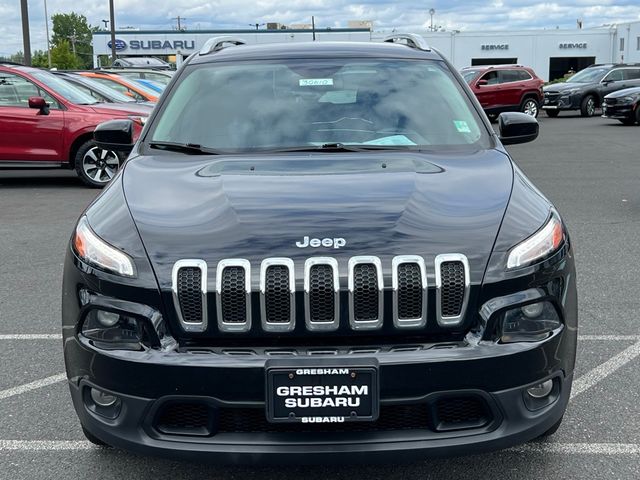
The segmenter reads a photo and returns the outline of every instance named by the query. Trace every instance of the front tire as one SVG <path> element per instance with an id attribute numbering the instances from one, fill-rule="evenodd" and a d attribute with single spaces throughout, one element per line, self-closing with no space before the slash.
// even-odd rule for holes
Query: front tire
<path id="1" fill-rule="evenodd" d="M 525 98 L 522 102 L 520 107 L 520 111 L 537 119 L 539 112 L 539 107 L 538 103 L 535 99 L 531 98 Z"/>
<path id="2" fill-rule="evenodd" d="M 586 117 L 591 117 L 595 115 L 596 107 L 596 98 L 592 95 L 588 95 L 581 101 L 581 116 Z"/>
<path id="3" fill-rule="evenodd" d="M 557 110 L 546 110 L 547 117 L 554 118 L 558 117 L 558 116 L 560 112 Z"/>
<path id="4" fill-rule="evenodd" d="M 545 432 L 537 438 L 543 439 L 555 434 L 561 425 L 563 420 L 562 416 L 560 419 Z"/>
<path id="5" fill-rule="evenodd" d="M 82 181 L 86 185 L 93 188 L 101 188 L 108 184 L 110 180 L 114 177 L 122 162 L 121 156 L 117 152 L 110 150 L 104 150 L 97 146 L 93 140 L 89 140 L 81 145 L 76 154 L 75 159 L 75 167 L 77 175 Z"/>
<path id="6" fill-rule="evenodd" d="M 96 437 L 92 434 L 83 426 L 82 425 L 82 429 L 83 433 L 88 441 L 95 445 L 103 447 L 109 446 L 106 443 Z"/>

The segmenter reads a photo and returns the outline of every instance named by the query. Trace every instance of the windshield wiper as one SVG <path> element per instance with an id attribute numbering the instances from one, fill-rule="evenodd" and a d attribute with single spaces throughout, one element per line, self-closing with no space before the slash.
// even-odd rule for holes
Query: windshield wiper
<path id="1" fill-rule="evenodd" d="M 148 146 L 151 148 L 179 152 L 187 154 L 196 155 L 216 155 L 220 153 L 213 150 L 207 149 L 198 144 L 189 143 L 185 144 L 176 142 L 167 142 L 160 141 L 156 142 L 150 142 Z"/>
<path id="2" fill-rule="evenodd" d="M 306 152 L 316 152 L 320 151 L 335 152 L 362 152 L 376 150 L 405 150 L 414 145 L 376 145 L 360 144 L 354 145 L 339 143 L 327 143 L 320 145 L 313 145 L 289 147 L 260 150 L 256 150 L 259 152 L 266 153 Z"/>

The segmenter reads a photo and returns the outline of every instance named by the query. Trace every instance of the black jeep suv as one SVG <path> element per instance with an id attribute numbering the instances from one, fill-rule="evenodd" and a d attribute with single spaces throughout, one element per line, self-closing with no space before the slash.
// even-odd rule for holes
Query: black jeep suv
<path id="1" fill-rule="evenodd" d="M 607 64 L 605 65 L 594 65 L 586 68 L 569 78 L 566 82 L 553 84 L 544 87 L 544 102 L 542 107 L 550 117 L 557 117 L 560 111 L 567 110 L 579 110 L 582 116 L 589 117 L 596 115 L 596 109 L 601 106 L 606 95 L 622 89 L 640 86 L 640 64 Z"/>
<path id="2" fill-rule="evenodd" d="M 461 454 L 503 448 L 555 432 L 567 406 L 573 376 L 577 333 L 576 277 L 570 239 L 560 215 L 511 160 L 503 145 L 533 140 L 538 134 L 537 120 L 523 113 L 502 113 L 497 136 L 461 75 L 420 37 L 400 34 L 382 43 L 317 43 L 249 46 L 234 38 L 213 38 L 176 73 L 136 145 L 131 145 L 131 121 L 110 121 L 95 129 L 99 144 L 132 151 L 121 171 L 79 219 L 69 247 L 64 270 L 62 315 L 65 363 L 74 405 L 88 440 L 140 452 L 226 462 L 307 462 L 387 460 Z"/>

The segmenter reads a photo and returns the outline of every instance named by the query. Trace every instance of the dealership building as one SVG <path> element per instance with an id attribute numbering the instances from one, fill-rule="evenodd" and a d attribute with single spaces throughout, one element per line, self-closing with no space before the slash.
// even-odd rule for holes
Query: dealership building
<path id="1" fill-rule="evenodd" d="M 591 29 L 561 29 L 517 31 L 462 32 L 456 31 L 439 32 L 413 31 L 423 35 L 432 46 L 440 51 L 458 68 L 473 65 L 506 64 L 520 64 L 532 67 L 542 79 L 551 80 L 561 77 L 571 70 L 576 71 L 595 63 L 640 63 L 640 21 Z M 116 48 L 119 56 L 150 56 L 175 57 L 178 64 L 187 56 L 201 48 L 207 39 L 215 36 L 230 35 L 240 37 L 248 43 L 295 42 L 316 40 L 321 41 L 381 41 L 388 32 L 373 31 L 368 28 L 338 28 L 330 29 L 288 28 L 278 27 L 263 30 L 151 31 L 125 30 L 116 32 Z M 111 55 L 110 33 L 100 30 L 93 35 L 94 63 L 98 67 L 98 55 Z"/>

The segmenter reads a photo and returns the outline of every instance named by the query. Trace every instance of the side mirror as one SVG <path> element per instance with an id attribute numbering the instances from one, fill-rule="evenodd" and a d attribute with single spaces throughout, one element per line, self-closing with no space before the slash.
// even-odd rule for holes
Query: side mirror
<path id="1" fill-rule="evenodd" d="M 39 112 L 44 115 L 49 115 L 49 106 L 46 102 L 44 98 L 36 96 L 37 97 L 29 97 L 28 104 L 29 108 L 37 109 L 41 111 Z"/>
<path id="2" fill-rule="evenodd" d="M 530 142 L 536 139 L 539 133 L 539 124 L 535 118 L 524 113 L 514 112 L 506 112 L 500 114 L 498 119 L 500 139 L 503 145 L 510 145 Z"/>
<path id="3" fill-rule="evenodd" d="M 133 139 L 134 129 L 132 120 L 117 119 L 104 122 L 96 126 L 93 136 L 98 147 L 108 150 L 113 150 L 128 153 L 133 149 L 134 143 Z"/>
<path id="4" fill-rule="evenodd" d="M 476 84 L 477 87 L 487 86 L 488 84 L 488 80 L 484 79 L 481 79 L 477 81 Z"/>

